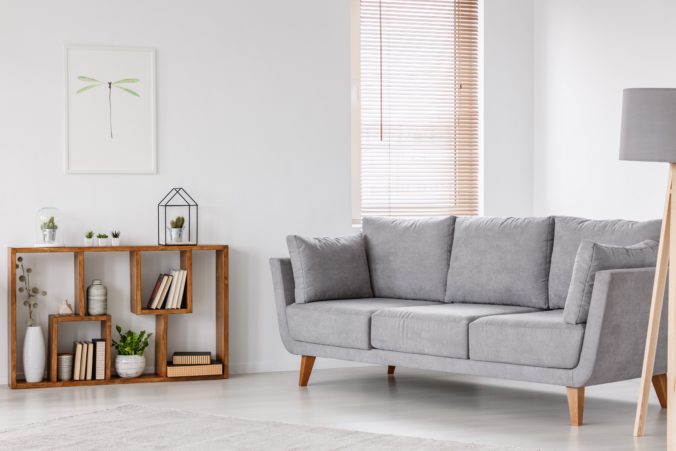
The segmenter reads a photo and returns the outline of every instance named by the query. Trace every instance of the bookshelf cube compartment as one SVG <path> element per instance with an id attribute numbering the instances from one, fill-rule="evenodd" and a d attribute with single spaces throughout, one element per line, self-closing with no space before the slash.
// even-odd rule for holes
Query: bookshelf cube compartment
<path id="1" fill-rule="evenodd" d="M 188 314 L 192 312 L 192 250 L 180 250 L 179 268 L 186 271 L 186 280 L 180 308 L 168 308 L 154 309 L 148 308 L 148 299 L 143 298 L 142 281 L 142 251 L 134 251 L 130 252 L 130 267 L 131 287 L 130 289 L 131 311 L 138 315 Z"/>
<path id="2" fill-rule="evenodd" d="M 101 337 L 106 339 L 105 380 L 110 380 L 111 370 L 111 315 L 98 315 L 94 316 L 86 315 L 59 315 L 51 314 L 49 317 L 48 335 L 49 359 L 49 381 L 53 383 L 57 383 L 57 367 L 58 345 L 59 329 L 61 324 L 97 321 L 100 322 L 100 331 Z M 80 383 L 101 383 L 105 381 L 98 380 L 78 381 L 73 380 L 69 381 L 63 381 L 64 384 L 72 385 L 76 385 Z"/>

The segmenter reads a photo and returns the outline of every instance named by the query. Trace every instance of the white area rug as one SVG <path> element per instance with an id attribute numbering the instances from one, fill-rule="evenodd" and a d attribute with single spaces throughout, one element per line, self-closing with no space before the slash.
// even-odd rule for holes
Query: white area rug
<path id="1" fill-rule="evenodd" d="M 518 450 L 514 448 L 499 448 L 487 446 L 335 429 L 204 415 L 191 412 L 129 405 L 96 412 L 66 417 L 0 431 L 0 450 L 144 450 L 148 449 L 213 450 L 337 450 L 342 449 L 367 450 L 459 450 L 463 451 Z"/>

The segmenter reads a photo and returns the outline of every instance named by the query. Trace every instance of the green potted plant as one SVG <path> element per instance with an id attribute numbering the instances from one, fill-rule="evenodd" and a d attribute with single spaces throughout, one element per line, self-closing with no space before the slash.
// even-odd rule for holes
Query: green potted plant
<path id="1" fill-rule="evenodd" d="M 153 333 L 148 334 L 144 331 L 137 333 L 129 330 L 122 334 L 122 328 L 116 324 L 116 329 L 120 337 L 119 341 L 112 340 L 112 347 L 116 350 L 117 354 L 115 361 L 115 369 L 118 375 L 122 378 L 130 378 L 137 377 L 143 374 L 146 362 L 144 354 L 145 349 L 149 346 L 149 339 Z"/>
<path id="2" fill-rule="evenodd" d="M 183 216 L 178 216 L 170 221 L 170 225 L 169 230 L 170 228 L 171 241 L 174 243 L 179 243 L 183 241 L 183 234 L 185 219 Z"/>
<path id="3" fill-rule="evenodd" d="M 108 235 L 104 233 L 99 233 L 98 235 L 97 233 L 98 244 L 100 247 L 104 247 L 107 246 Z"/>
<path id="4" fill-rule="evenodd" d="M 47 244 L 51 244 L 56 243 L 56 234 L 58 227 L 55 221 L 55 216 L 51 216 L 45 220 L 41 223 L 40 228 L 42 232 L 43 243 Z"/>
<path id="5" fill-rule="evenodd" d="M 89 247 L 93 246 L 94 231 L 89 231 L 85 233 L 84 242 L 85 246 L 89 246 Z"/>
<path id="6" fill-rule="evenodd" d="M 121 232 L 118 230 L 113 230 L 111 233 L 111 237 L 112 246 L 119 246 L 120 244 L 120 240 Z"/>

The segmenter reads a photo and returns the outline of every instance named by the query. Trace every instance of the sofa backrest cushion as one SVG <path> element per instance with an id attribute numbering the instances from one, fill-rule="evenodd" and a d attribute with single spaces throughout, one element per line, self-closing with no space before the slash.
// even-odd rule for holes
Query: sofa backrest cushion
<path id="1" fill-rule="evenodd" d="M 622 220 L 594 220 L 572 217 L 555 216 L 554 221 L 554 239 L 551 264 L 549 275 L 549 308 L 556 309 L 564 308 L 573 270 L 576 254 L 582 240 L 586 239 L 603 244 L 627 246 L 646 240 L 659 241 L 661 221 L 656 220 L 641 222 Z"/>
<path id="2" fill-rule="evenodd" d="M 295 235 L 287 236 L 287 242 L 294 276 L 295 290 L 295 303 L 302 303 L 326 300 L 365 298 L 373 297 L 363 236 L 359 234 L 350 236 L 334 238 L 305 238 Z"/>
<path id="3" fill-rule="evenodd" d="M 406 219 L 386 217 L 364 217 L 362 227 L 364 233 L 374 295 L 378 297 L 408 299 L 431 301 L 442 301 L 444 297 L 446 280 L 450 256 L 455 217 L 450 217 L 415 219 Z"/>
<path id="4" fill-rule="evenodd" d="M 470 217 L 457 219 L 455 229 L 445 298 L 446 302 L 459 302 L 514 305 L 539 308 L 547 308 L 547 283 L 553 233 L 552 218 L 518 218 Z"/>
<path id="5" fill-rule="evenodd" d="M 570 324 L 579 324 L 586 323 L 590 306 L 595 276 L 598 271 L 614 269 L 621 269 L 655 267 L 657 258 L 658 242 L 650 240 L 643 241 L 631 246 L 619 246 L 596 243 L 589 240 L 583 240 L 578 249 L 575 260 L 572 277 L 565 304 L 563 315 L 564 321 Z"/>

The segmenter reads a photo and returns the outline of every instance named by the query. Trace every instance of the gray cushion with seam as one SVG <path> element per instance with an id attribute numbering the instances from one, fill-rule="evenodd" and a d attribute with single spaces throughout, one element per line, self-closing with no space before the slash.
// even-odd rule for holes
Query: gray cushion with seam
<path id="1" fill-rule="evenodd" d="M 292 264 L 295 286 L 295 303 L 302 303 L 332 299 L 364 298 L 373 297 L 363 237 L 361 234 L 343 237 L 333 238 L 305 238 L 295 235 L 287 236 L 287 243 Z"/>
<path id="2" fill-rule="evenodd" d="M 372 322 L 371 341 L 374 348 L 385 350 L 466 359 L 468 358 L 468 327 L 471 322 L 484 316 L 530 312 L 535 309 L 525 307 L 479 304 L 451 304 L 446 303 L 438 305 L 390 308 L 379 310 L 372 315 Z"/>
<path id="3" fill-rule="evenodd" d="M 289 333 L 294 340 L 311 343 L 358 349 L 371 349 L 371 317 L 374 312 L 384 308 L 401 307 L 415 305 L 431 305 L 436 303 L 422 301 L 395 299 L 370 298 L 365 299 L 333 300 L 303 304 L 294 303 L 286 306 L 286 315 Z"/>
<path id="4" fill-rule="evenodd" d="M 549 277 L 549 308 L 556 309 L 564 308 L 572 276 L 574 263 L 578 248 L 583 238 L 606 244 L 628 246 L 646 240 L 659 241 L 661 220 L 654 220 L 642 222 L 622 220 L 592 220 L 573 217 L 555 216 L 554 221 L 554 239 Z"/>
<path id="5" fill-rule="evenodd" d="M 564 309 L 564 321 L 570 324 L 579 324 L 587 321 L 596 272 L 604 270 L 654 267 L 656 263 L 658 245 L 657 241 L 647 240 L 628 247 L 595 243 L 590 240 L 582 240 L 577 253 L 573 269 L 573 273 Z"/>
<path id="6" fill-rule="evenodd" d="M 363 217 L 363 227 L 374 296 L 379 297 L 440 301 L 444 299 L 446 276 L 448 269 L 455 218 L 451 216 L 439 218 L 407 219 L 384 217 Z"/>
<path id="7" fill-rule="evenodd" d="M 547 308 L 547 286 L 553 229 L 551 218 L 515 218 L 474 217 L 470 218 L 458 218 L 456 223 L 445 297 L 446 302 L 501 304 L 540 308 Z"/>

